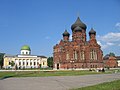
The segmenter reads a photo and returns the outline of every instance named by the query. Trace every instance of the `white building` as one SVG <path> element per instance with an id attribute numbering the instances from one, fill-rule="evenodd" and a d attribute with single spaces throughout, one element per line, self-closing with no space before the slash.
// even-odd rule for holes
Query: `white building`
<path id="1" fill-rule="evenodd" d="M 5 55 L 4 58 L 4 66 L 2 67 L 7 68 L 11 68 L 12 67 L 10 63 L 13 61 L 15 63 L 14 67 L 23 68 L 41 68 L 39 67 L 44 68 L 48 67 L 47 66 L 47 57 L 43 56 L 33 55 L 31 55 L 31 50 L 29 46 L 28 45 L 24 45 L 21 49 L 20 53 L 21 51 L 21 54 L 17 55 Z"/>
<path id="2" fill-rule="evenodd" d="M 119 68 L 120 66 L 120 56 L 116 56 L 117 61 L 118 65 Z"/>

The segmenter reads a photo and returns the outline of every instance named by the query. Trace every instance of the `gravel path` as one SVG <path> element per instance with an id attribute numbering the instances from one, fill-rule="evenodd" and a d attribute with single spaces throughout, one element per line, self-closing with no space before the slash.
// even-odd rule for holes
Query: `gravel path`
<path id="1" fill-rule="evenodd" d="M 105 82 L 107 82 L 120 79 L 120 73 L 117 73 L 113 74 L 103 74 L 91 75 L 75 76 L 61 76 L 45 77 L 29 77 L 13 78 L 8 78 L 0 80 L 0 90 L 69 90 L 71 88 L 75 88 L 88 86 L 97 84 Z"/>

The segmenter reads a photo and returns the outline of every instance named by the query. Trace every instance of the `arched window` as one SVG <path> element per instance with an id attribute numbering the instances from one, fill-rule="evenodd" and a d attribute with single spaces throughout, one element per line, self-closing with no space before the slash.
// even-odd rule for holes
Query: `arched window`
<path id="1" fill-rule="evenodd" d="M 84 51 L 81 51 L 80 56 L 81 60 L 85 60 L 85 55 Z"/>
<path id="2" fill-rule="evenodd" d="M 28 66 L 28 61 L 27 64 Z"/>
<path id="3" fill-rule="evenodd" d="M 77 51 L 75 51 L 75 58 L 77 61 Z"/>
<path id="4" fill-rule="evenodd" d="M 66 60 L 69 60 L 69 53 L 67 51 L 66 56 Z"/>
<path id="5" fill-rule="evenodd" d="M 24 54 L 24 52 L 21 53 Z"/>
<path id="6" fill-rule="evenodd" d="M 93 48 L 90 52 L 90 59 L 93 60 L 97 60 L 97 54 L 96 50 L 93 50 Z"/>
<path id="7" fill-rule="evenodd" d="M 78 57 L 77 55 L 77 51 L 74 50 L 73 55 L 73 57 L 76 61 Z"/>

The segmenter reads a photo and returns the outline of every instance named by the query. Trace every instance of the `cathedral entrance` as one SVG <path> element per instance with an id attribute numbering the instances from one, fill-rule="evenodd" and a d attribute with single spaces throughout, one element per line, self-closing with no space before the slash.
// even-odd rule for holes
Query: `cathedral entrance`
<path id="1" fill-rule="evenodd" d="M 57 69 L 59 69 L 59 63 L 57 63 Z"/>

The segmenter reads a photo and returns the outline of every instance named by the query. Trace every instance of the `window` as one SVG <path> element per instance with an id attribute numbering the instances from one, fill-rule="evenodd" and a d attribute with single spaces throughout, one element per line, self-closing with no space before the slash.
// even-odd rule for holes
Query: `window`
<path id="1" fill-rule="evenodd" d="M 45 64 L 43 61 L 43 66 Z"/>
<path id="2" fill-rule="evenodd" d="M 30 65 L 32 65 L 32 62 L 30 62 Z"/>
<path id="3" fill-rule="evenodd" d="M 21 62 L 19 62 L 19 65 L 21 65 Z"/>
<path id="4" fill-rule="evenodd" d="M 97 60 L 97 52 L 96 51 L 92 49 L 90 52 L 90 59 L 93 60 Z"/>
<path id="5" fill-rule="evenodd" d="M 39 62 L 37 62 L 37 65 L 39 65 Z"/>
<path id="6" fill-rule="evenodd" d="M 73 55 L 73 57 L 76 61 L 77 59 L 77 51 L 74 50 Z"/>
<path id="7" fill-rule="evenodd" d="M 84 68 L 83 64 L 82 67 L 83 68 Z"/>
<path id="8" fill-rule="evenodd" d="M 97 68 L 97 65 L 95 65 L 95 68 Z"/>
<path id="9" fill-rule="evenodd" d="M 28 61 L 27 64 L 28 66 Z"/>
<path id="10" fill-rule="evenodd" d="M 85 60 L 85 55 L 84 51 L 81 51 L 80 55 L 81 59 L 81 60 Z"/>
<path id="11" fill-rule="evenodd" d="M 36 64 L 34 61 L 34 66 Z"/>
<path id="12" fill-rule="evenodd" d="M 66 55 L 66 60 L 69 60 L 69 56 L 68 51 Z"/>
<path id="13" fill-rule="evenodd" d="M 90 68 L 92 68 L 92 65 L 90 65 Z"/>
<path id="14" fill-rule="evenodd" d="M 11 65 L 11 62 L 9 60 L 9 65 Z"/>
<path id="15" fill-rule="evenodd" d="M 23 62 L 23 65 L 25 65 L 25 62 Z"/>
<path id="16" fill-rule="evenodd" d="M 75 59 L 77 59 L 77 51 L 75 51 Z"/>

